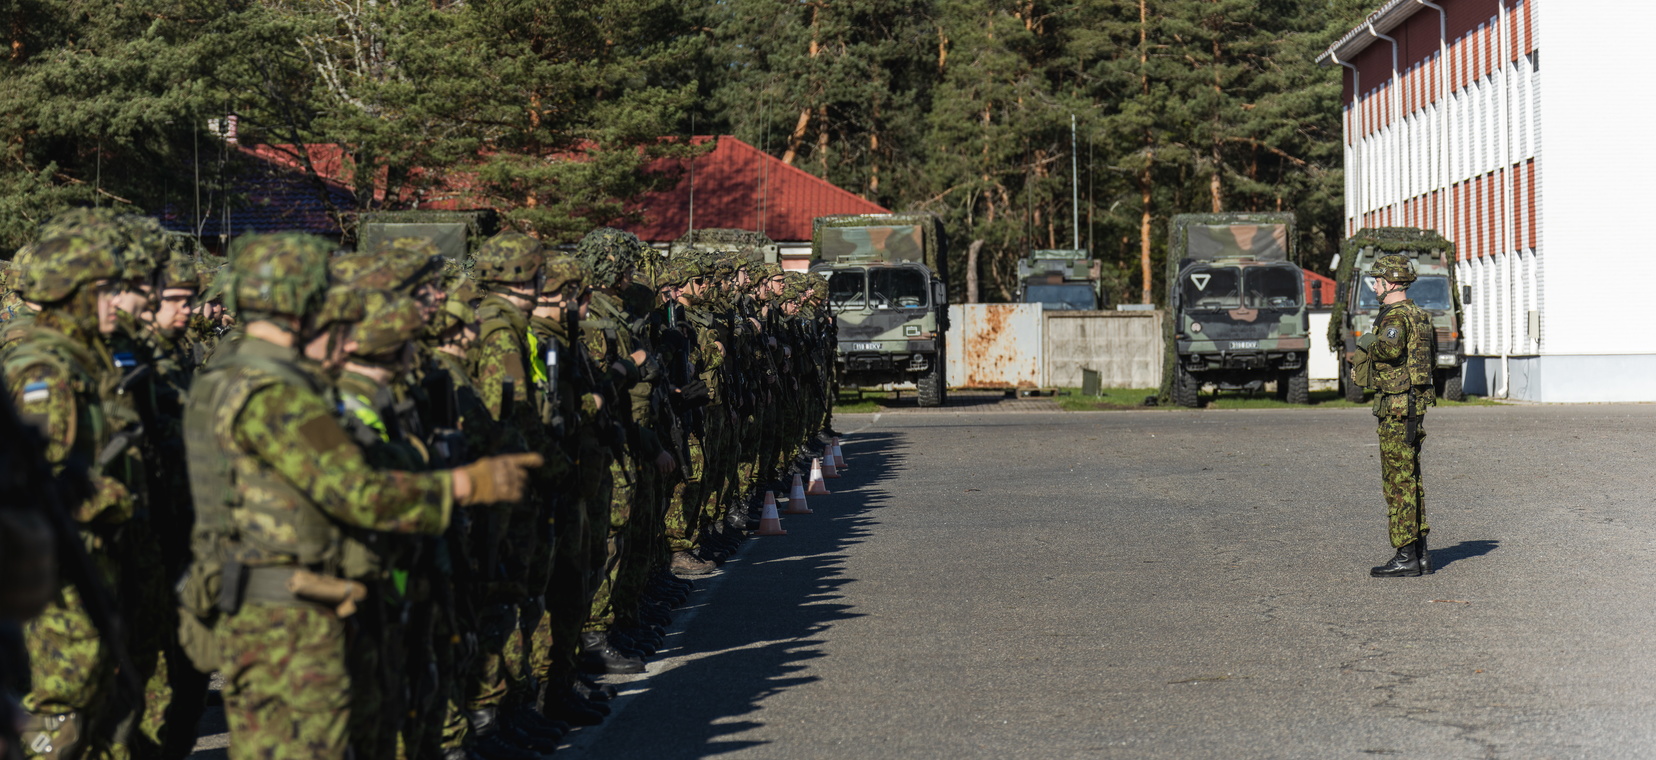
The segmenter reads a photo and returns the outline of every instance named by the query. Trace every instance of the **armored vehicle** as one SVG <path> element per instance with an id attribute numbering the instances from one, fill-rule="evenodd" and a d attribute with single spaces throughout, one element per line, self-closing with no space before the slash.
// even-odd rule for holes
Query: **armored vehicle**
<path id="1" fill-rule="evenodd" d="M 765 234 L 745 230 L 721 228 L 709 228 L 688 231 L 669 245 L 669 256 L 676 256 L 691 250 L 716 251 L 720 252 L 733 251 L 740 252 L 757 263 L 779 264 L 780 258 L 779 246 Z"/>
<path id="2" fill-rule="evenodd" d="M 464 262 L 472 249 L 484 239 L 498 232 L 498 217 L 493 210 L 463 211 L 409 210 L 395 211 L 364 212 L 358 215 L 357 250 L 363 252 L 373 252 L 382 241 L 403 237 L 420 237 L 430 239 L 445 257 Z"/>
<path id="3" fill-rule="evenodd" d="M 836 315 L 838 336 L 837 371 L 841 387 L 890 387 L 914 383 L 921 406 L 941 406 L 947 401 L 945 334 L 948 328 L 947 269 L 947 238 L 940 220 L 929 212 L 818 217 L 814 220 L 811 270 L 829 278 L 830 306 Z"/>
<path id="4" fill-rule="evenodd" d="M 1309 323 L 1302 269 L 1292 262 L 1295 217 L 1289 213 L 1237 213 L 1229 214 L 1180 214 L 1171 219 L 1168 257 L 1168 369 L 1163 383 L 1175 404 L 1197 407 L 1201 388 L 1209 384 L 1220 390 L 1259 391 L 1274 380 L 1277 398 L 1298 404 L 1309 404 Z"/>
<path id="5" fill-rule="evenodd" d="M 1018 264 L 1018 286 L 1017 301 L 1021 303 L 1040 303 L 1045 310 L 1094 310 L 1107 307 L 1101 287 L 1101 262 L 1091 259 L 1087 249 L 1034 250 L 1029 258 L 1021 259 Z"/>
<path id="6" fill-rule="evenodd" d="M 1345 241 L 1336 259 L 1336 299 L 1328 330 L 1329 345 L 1341 352 L 1341 391 L 1349 401 L 1362 402 L 1365 391 L 1350 380 L 1349 357 L 1356 349 L 1356 338 L 1371 330 L 1380 305 L 1372 285 L 1372 279 L 1362 275 L 1382 253 L 1400 253 L 1414 261 L 1417 279 L 1408 289 L 1407 296 L 1431 315 L 1436 339 L 1434 381 L 1437 397 L 1457 402 L 1464 398 L 1461 369 L 1465 361 L 1465 348 L 1461 336 L 1463 296 L 1454 275 L 1455 245 L 1433 231 L 1416 228 L 1364 228 Z"/>

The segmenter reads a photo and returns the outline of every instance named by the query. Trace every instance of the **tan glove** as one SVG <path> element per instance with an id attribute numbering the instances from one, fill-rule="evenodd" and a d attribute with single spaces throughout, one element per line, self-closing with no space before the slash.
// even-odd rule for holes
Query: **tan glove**
<path id="1" fill-rule="evenodd" d="M 520 502 L 528 484 L 528 470 L 540 467 L 544 462 L 542 455 L 537 453 L 524 453 L 487 457 L 455 470 L 455 500 L 462 506 L 481 504 Z"/>

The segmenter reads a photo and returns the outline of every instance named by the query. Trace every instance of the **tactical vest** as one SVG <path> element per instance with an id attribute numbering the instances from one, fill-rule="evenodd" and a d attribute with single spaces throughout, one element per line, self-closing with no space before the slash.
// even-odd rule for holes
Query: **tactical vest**
<path id="1" fill-rule="evenodd" d="M 1373 383 L 1382 394 L 1405 394 L 1413 387 L 1432 384 L 1432 362 L 1435 345 L 1435 332 L 1432 328 L 1429 315 L 1410 300 L 1383 307 L 1377 315 L 1374 324 L 1375 331 L 1396 327 L 1402 331 L 1403 354 L 1394 361 L 1373 360 Z"/>
<path id="2" fill-rule="evenodd" d="M 236 419 L 254 394 L 272 386 L 286 384 L 326 398 L 327 388 L 292 360 L 293 351 L 250 338 L 241 342 L 233 353 L 218 355 L 209 370 L 198 378 L 186 408 L 184 425 L 191 483 L 197 517 L 193 540 L 198 565 L 233 561 L 246 566 L 300 565 L 338 572 L 341 534 L 336 524 L 303 493 L 255 457 L 244 453 L 236 437 Z"/>

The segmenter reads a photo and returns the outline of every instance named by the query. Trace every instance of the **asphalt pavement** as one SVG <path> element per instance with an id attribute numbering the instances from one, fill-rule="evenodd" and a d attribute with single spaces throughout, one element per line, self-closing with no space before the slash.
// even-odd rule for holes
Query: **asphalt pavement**
<path id="1" fill-rule="evenodd" d="M 850 469 L 810 504 L 815 514 L 783 517 L 788 536 L 756 538 L 679 613 L 669 644 L 644 677 L 614 680 L 626 691 L 605 724 L 573 734 L 561 758 L 1364 758 L 1635 758 L 1656 755 L 1656 664 L 1649 655 L 1656 620 L 1655 405 L 1461 407 L 1430 412 L 1423 459 L 1435 576 L 1373 580 L 1366 571 L 1389 556 L 1373 419 L 1364 409 L 1172 410 L 1090 413 L 1009 413 L 979 405 L 938 413 L 840 417 Z"/>

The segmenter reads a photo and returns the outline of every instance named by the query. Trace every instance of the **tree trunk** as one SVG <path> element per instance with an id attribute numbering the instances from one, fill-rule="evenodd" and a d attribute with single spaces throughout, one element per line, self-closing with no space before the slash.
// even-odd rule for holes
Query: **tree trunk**
<path id="1" fill-rule="evenodd" d="M 829 138 L 826 111 L 826 104 L 818 107 L 817 113 L 818 129 L 818 136 L 816 149 L 819 166 L 819 176 L 826 178 L 828 171 L 828 152 Z"/>
<path id="2" fill-rule="evenodd" d="M 967 250 L 966 273 L 966 303 L 979 303 L 979 286 L 978 267 L 979 255 L 985 241 L 980 238 L 972 241 Z"/>
<path id="3" fill-rule="evenodd" d="M 810 123 L 812 107 L 808 105 L 802 108 L 794 129 L 790 136 L 787 148 L 782 159 L 784 164 L 792 167 Z M 812 4 L 810 28 L 811 32 L 811 37 L 808 48 L 808 58 L 814 60 L 819 56 L 821 49 L 818 36 L 820 4 Z"/>
<path id="4" fill-rule="evenodd" d="M 1140 176 L 1140 184 L 1142 195 L 1142 205 L 1140 250 L 1142 283 L 1141 304 L 1151 304 L 1153 300 L 1153 281 L 1151 249 L 1152 206 L 1151 165 L 1148 160 Z"/>

